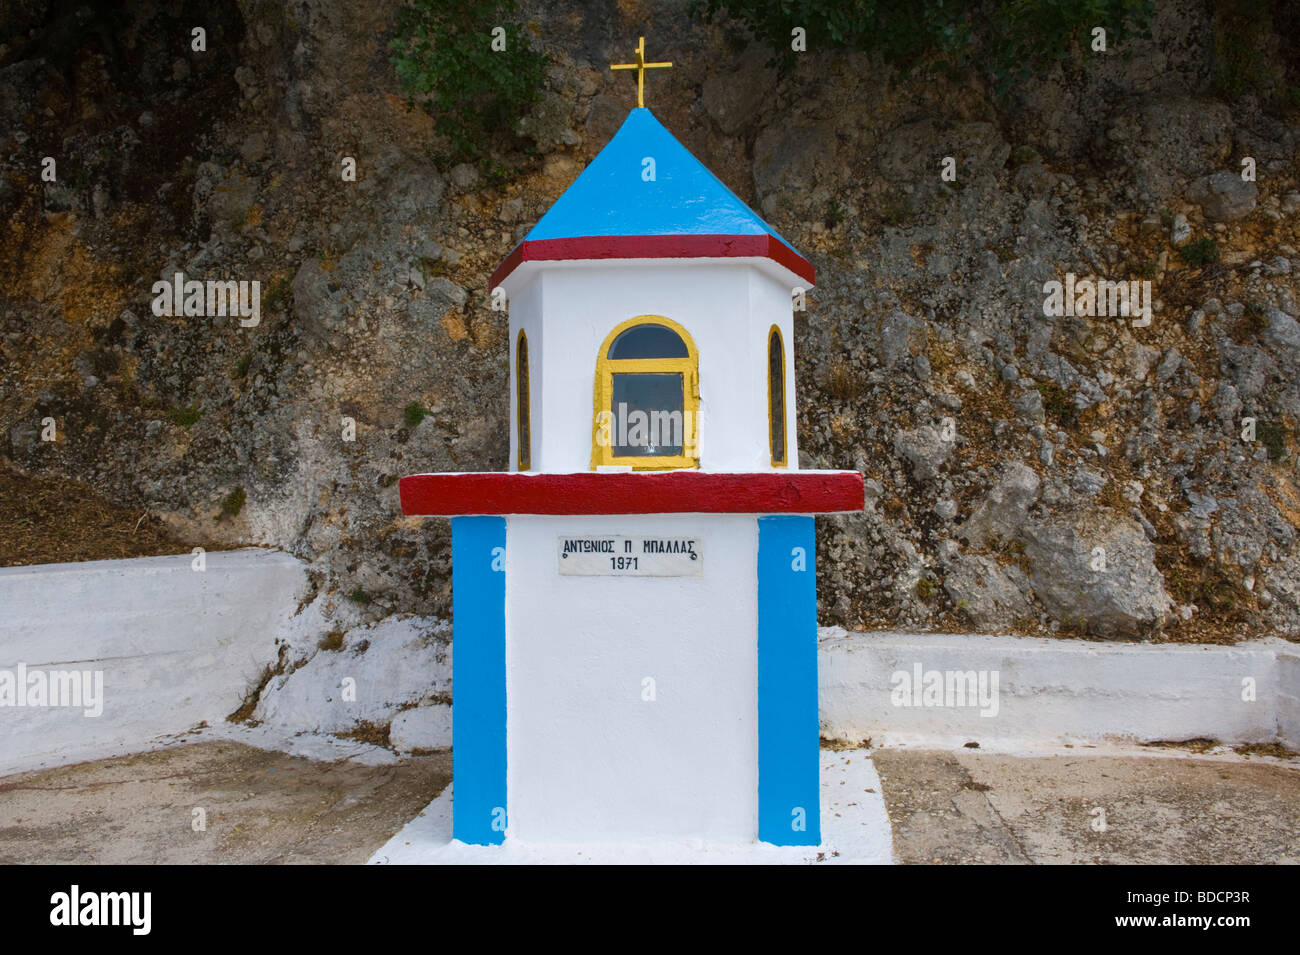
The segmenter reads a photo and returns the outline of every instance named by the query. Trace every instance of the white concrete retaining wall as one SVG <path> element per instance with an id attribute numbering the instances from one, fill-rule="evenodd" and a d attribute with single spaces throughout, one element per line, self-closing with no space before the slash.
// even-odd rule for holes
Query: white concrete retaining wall
<path id="1" fill-rule="evenodd" d="M 1300 648 L 1292 646 L 1278 652 L 1279 691 L 1278 696 L 1278 740 L 1292 750 L 1300 750 Z"/>
<path id="2" fill-rule="evenodd" d="M 195 572 L 190 555 L 0 569 L 0 774 L 151 748 L 159 738 L 225 719 L 276 656 L 276 637 L 289 625 L 307 582 L 304 565 L 284 553 L 253 549 L 206 554 L 206 571 Z M 1260 640 L 1231 647 L 1127 644 L 1005 636 L 879 633 L 851 634 L 829 627 L 820 638 L 821 724 L 827 737 L 933 745 L 983 745 L 1210 738 L 1232 743 L 1278 741 L 1300 750 L 1300 647 L 1278 639 Z M 102 714 L 86 717 L 85 706 L 11 706 L 19 663 L 30 673 L 79 672 L 102 673 Z M 926 680 L 934 673 L 976 672 L 976 692 L 970 698 L 944 692 L 937 702 L 926 694 Z M 913 674 L 918 663 L 923 675 L 918 693 L 894 675 Z M 1243 680 L 1254 680 L 1254 701 L 1244 699 Z M 983 671 L 986 705 L 980 706 L 978 678 Z"/>
<path id="3" fill-rule="evenodd" d="M 159 735 L 182 732 L 203 721 L 214 725 L 238 707 L 245 693 L 276 658 L 275 638 L 279 628 L 292 617 L 307 579 L 302 563 L 285 553 L 250 549 L 206 554 L 206 570 L 195 571 L 190 555 L 0 569 L 0 773 L 139 750 Z M 96 670 L 102 673 L 102 714 L 88 717 L 84 706 L 15 706 L 5 697 L 7 672 L 11 695 L 19 663 L 25 665 L 30 686 L 32 672 L 78 671 L 92 687 Z"/>
<path id="4" fill-rule="evenodd" d="M 1180 740 L 1204 736 L 1228 743 L 1282 740 L 1294 748 L 1300 735 L 1300 658 L 1293 645 L 1276 638 L 1229 646 L 1155 645 L 1008 636 L 877 633 L 848 634 L 838 628 L 825 628 L 820 634 L 820 712 L 823 736 L 846 739 L 872 738 L 875 743 L 961 745 L 966 742 L 1025 743 Z M 976 672 L 976 693 L 966 693 L 950 674 Z M 918 664 L 922 674 L 920 691 L 911 688 Z M 943 693 L 934 692 L 936 670 L 943 680 Z M 983 705 L 978 692 L 981 672 L 985 679 Z"/>

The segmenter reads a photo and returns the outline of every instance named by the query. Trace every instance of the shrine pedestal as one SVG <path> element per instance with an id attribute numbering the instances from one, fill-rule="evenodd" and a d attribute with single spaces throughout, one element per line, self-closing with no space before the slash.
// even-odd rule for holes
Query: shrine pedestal
<path id="1" fill-rule="evenodd" d="M 697 839 L 713 843 L 816 844 L 820 843 L 814 512 L 862 509 L 862 477 L 856 472 L 712 474 L 691 471 L 653 474 L 495 475 L 419 475 L 402 480 L 404 512 L 453 516 L 453 746 L 456 838 L 467 843 L 602 843 Z"/>

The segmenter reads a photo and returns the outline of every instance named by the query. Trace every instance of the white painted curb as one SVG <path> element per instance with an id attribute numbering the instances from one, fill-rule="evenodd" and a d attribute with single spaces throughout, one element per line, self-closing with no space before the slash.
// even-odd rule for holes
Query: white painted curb
<path id="1" fill-rule="evenodd" d="M 836 627 L 819 632 L 820 712 L 823 736 L 851 740 L 872 739 L 875 744 L 919 744 L 960 746 L 967 742 L 1024 743 L 1180 740 L 1204 736 L 1227 743 L 1282 741 L 1293 747 L 1300 738 L 1300 654 L 1295 646 L 1275 637 L 1231 646 L 1137 644 L 991 635 L 848 633 Z M 895 673 L 914 674 L 919 663 L 922 673 L 974 672 L 997 677 L 996 713 L 984 715 L 976 699 L 945 698 L 942 705 L 915 705 L 914 695 L 901 699 L 890 691 L 904 682 Z M 1254 700 L 1249 698 L 1247 680 L 1253 680 Z"/>
<path id="2" fill-rule="evenodd" d="M 30 671 L 102 671 L 103 709 L 100 716 L 87 716 L 84 709 L 55 706 L 0 706 L 0 772 L 4 773 L 147 749 L 158 735 L 182 732 L 203 721 L 214 725 L 235 709 L 276 655 L 275 638 L 281 626 L 292 617 L 307 579 L 304 566 L 290 555 L 265 549 L 206 553 L 206 570 L 194 571 L 191 555 L 0 568 L 0 670 L 14 671 L 21 662 Z"/>

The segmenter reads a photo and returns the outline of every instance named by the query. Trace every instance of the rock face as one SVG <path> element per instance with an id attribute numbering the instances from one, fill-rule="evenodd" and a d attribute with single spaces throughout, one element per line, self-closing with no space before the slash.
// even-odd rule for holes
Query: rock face
<path id="1" fill-rule="evenodd" d="M 944 438 L 939 428 L 929 425 L 910 431 L 903 431 L 898 433 L 894 440 L 894 449 L 908 461 L 912 475 L 918 481 L 927 481 L 935 477 L 952 452 L 953 442 Z"/>
<path id="2" fill-rule="evenodd" d="M 1162 96 L 1154 98 L 1140 98 L 1120 106 L 1116 111 L 1106 132 L 1107 147 L 1117 164 L 1127 167 L 1140 195 L 1152 200 L 1161 200 L 1175 193 L 1187 179 L 1202 174 L 1207 166 L 1217 165 L 1228 156 L 1232 143 L 1232 114 L 1223 102 L 1202 101 L 1186 96 Z"/>
<path id="3" fill-rule="evenodd" d="M 401 711 L 390 723 L 390 738 L 393 748 L 399 752 L 413 752 L 449 748 L 452 744 L 452 718 L 451 707 L 443 702 Z"/>
<path id="4" fill-rule="evenodd" d="M 1003 567 L 983 555 L 960 555 L 946 569 L 943 586 L 959 617 L 964 617 L 975 628 L 982 631 L 992 631 L 1020 624 L 1032 611 L 1029 582 L 1023 570 L 1014 565 Z"/>
<path id="5" fill-rule="evenodd" d="M 1154 548 L 1137 523 L 1125 517 L 1111 517 L 1091 512 L 1078 520 L 1056 519 L 1027 530 L 1025 552 L 1030 565 L 1030 574 L 1036 595 L 1053 616 L 1067 626 L 1099 637 L 1137 636 L 1158 628 L 1172 609 L 1172 603 L 1165 590 L 1163 577 L 1154 565 Z"/>
<path id="6" fill-rule="evenodd" d="M 795 321 L 800 466 L 862 469 L 870 501 L 864 513 L 819 520 L 820 622 L 860 627 L 1084 628 L 1096 634 L 1221 640 L 1269 629 L 1300 636 L 1300 579 L 1295 462 L 1300 424 L 1300 162 L 1300 123 L 1263 88 L 1227 98 L 1214 87 L 1215 24 L 1199 5 L 1160 4 L 1152 39 L 1132 38 L 1130 54 L 1067 59 L 999 96 L 985 75 L 899 77 L 858 55 L 821 52 L 780 75 L 736 26 L 694 24 L 680 5 L 662 12 L 664 56 L 679 65 L 647 78 L 648 104 L 681 141 L 817 266 L 818 282 Z M 635 100 L 628 76 L 606 68 L 627 58 L 629 4 L 525 0 L 520 14 L 550 59 L 542 101 L 479 162 L 443 162 L 430 115 L 407 108 L 387 59 L 398 4 L 319 0 L 287 5 L 248 0 L 207 11 L 209 55 L 177 55 L 175 7 L 144 0 L 119 17 L 112 5 L 89 5 L 66 51 L 56 3 L 19 5 L 0 54 L 0 298 L 0 456 L 7 467 L 86 480 L 116 502 L 156 514 L 194 546 L 276 545 L 310 561 L 322 606 L 349 630 L 407 613 L 438 621 L 451 612 L 448 526 L 401 517 L 396 481 L 406 474 L 508 467 L 507 322 L 489 303 L 488 276 L 620 125 Z M 151 285 L 182 270 L 187 278 L 259 280 L 262 321 L 153 314 Z M 1045 284 L 1075 278 L 1150 282 L 1151 323 L 1109 313 L 1045 314 Z M 436 733 L 435 700 L 374 711 L 411 747 Z M 268 709 L 301 698 L 292 666 L 334 655 L 308 640 L 266 691 Z M 1259 40 L 1297 63 L 1290 31 L 1263 18 Z M 1241 182 L 1238 162 L 1254 158 L 1258 182 Z M 39 177 L 46 154 L 59 160 L 56 182 Z M 1108 571 L 1091 569 L 1095 547 L 1105 547 Z M 1243 440 L 1243 418 L 1255 418 L 1255 440 Z"/>
<path id="7" fill-rule="evenodd" d="M 704 82 L 701 102 L 711 118 L 725 135 L 732 136 L 740 132 L 761 113 L 767 94 L 776 78 L 775 72 L 765 66 L 767 54 L 755 48 L 744 55 L 735 70 L 721 71 L 709 76 Z"/>
<path id="8" fill-rule="evenodd" d="M 925 321 L 909 315 L 898 309 L 893 309 L 881 316 L 870 344 L 875 350 L 881 364 L 886 368 L 890 369 L 923 353 L 927 342 L 928 327 Z"/>
<path id="9" fill-rule="evenodd" d="M 447 644 L 451 628 L 439 621 L 391 617 L 377 624 L 353 628 L 334 650 L 323 647 L 298 648 L 312 655 L 297 669 L 270 678 L 252 715 L 258 723 L 269 723 L 289 731 L 346 732 L 361 724 L 389 727 L 399 733 L 400 749 L 432 749 L 450 745 L 450 739 L 441 742 L 439 717 L 445 717 L 450 696 L 450 657 Z"/>
<path id="10" fill-rule="evenodd" d="M 997 483 L 963 526 L 960 533 L 972 546 L 982 547 L 990 537 L 1014 540 L 1027 520 L 1029 510 L 1037 498 L 1040 480 L 1036 472 L 1021 462 L 1011 462 L 1004 469 Z"/>

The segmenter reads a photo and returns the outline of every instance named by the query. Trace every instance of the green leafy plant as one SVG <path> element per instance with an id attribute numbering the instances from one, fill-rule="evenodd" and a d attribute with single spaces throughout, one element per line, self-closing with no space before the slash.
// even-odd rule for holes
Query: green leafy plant
<path id="1" fill-rule="evenodd" d="M 227 494 L 222 500 L 220 513 L 215 520 L 219 521 L 226 518 L 233 518 L 239 514 L 246 501 L 246 491 L 241 487 L 237 487 Z"/>
<path id="2" fill-rule="evenodd" d="M 1042 157 L 1034 147 L 1026 145 L 1022 145 L 1013 149 L 1008 158 L 1008 165 L 1015 167 L 1022 165 L 1041 162 Z"/>
<path id="3" fill-rule="evenodd" d="M 1201 237 L 1186 244 L 1178 249 L 1178 254 L 1182 261 L 1193 267 L 1198 267 L 1219 261 L 1219 250 L 1215 240 L 1208 237 Z"/>
<path id="4" fill-rule="evenodd" d="M 1273 28 L 1270 13 L 1271 0 L 1213 0 L 1213 81 L 1218 90 L 1229 96 L 1236 96 L 1248 90 L 1258 90 L 1269 86 L 1280 68 L 1264 54 L 1264 41 Z"/>
<path id="5" fill-rule="evenodd" d="M 1037 382 L 1033 387 L 1042 395 L 1044 411 L 1059 427 L 1070 428 L 1077 424 L 1078 409 L 1068 392 L 1052 381 Z"/>
<path id="6" fill-rule="evenodd" d="M 286 274 L 275 278 L 270 285 L 263 299 L 263 309 L 268 313 L 282 306 L 290 297 L 292 290 L 291 280 Z"/>
<path id="7" fill-rule="evenodd" d="M 403 408 L 403 420 L 406 426 L 412 429 L 419 425 L 424 418 L 431 412 L 427 409 L 417 402 L 412 402 Z"/>
<path id="8" fill-rule="evenodd" d="M 547 58 L 531 48 L 521 26 L 508 20 L 516 9 L 516 0 L 409 0 L 399 11 L 396 35 L 390 44 L 391 62 L 411 104 L 419 103 L 433 115 L 437 132 L 447 138 L 450 160 L 463 161 L 482 158 L 484 144 L 504 131 L 512 131 L 516 122 L 539 97 Z"/>
<path id="9" fill-rule="evenodd" d="M 843 222 L 845 217 L 845 212 L 842 206 L 836 200 L 832 199 L 827 201 L 824 219 L 824 223 L 827 228 L 833 229 Z"/>
<path id="10" fill-rule="evenodd" d="M 246 352 L 238 358 L 231 370 L 230 377 L 233 380 L 241 380 L 246 377 L 250 367 L 253 356 L 251 352 Z"/>
<path id="11" fill-rule="evenodd" d="M 1140 278 L 1148 280 L 1153 280 L 1159 277 L 1159 267 L 1158 262 L 1154 259 L 1147 258 L 1138 263 L 1134 271 Z"/>
<path id="12" fill-rule="evenodd" d="M 176 407 L 167 412 L 173 423 L 187 430 L 202 417 L 202 408 L 196 404 Z"/>
<path id="13" fill-rule="evenodd" d="M 755 39 L 774 51 L 773 65 L 784 71 L 793 67 L 798 54 L 792 51 L 792 29 L 805 28 L 807 49 L 845 49 L 877 54 L 885 63 L 907 71 L 972 67 L 997 79 L 1000 92 L 1007 92 L 1016 81 L 1088 47 L 1093 27 L 1106 28 L 1108 47 L 1115 48 L 1129 34 L 1147 35 L 1154 16 L 1154 0 L 879 0 L 837 0 L 691 0 L 691 14 L 710 23 L 719 13 L 743 25 Z"/>
<path id="14" fill-rule="evenodd" d="M 1287 453 L 1287 446 L 1288 432 L 1284 423 L 1275 420 L 1264 418 L 1258 418 L 1256 425 L 1256 437 L 1267 450 L 1272 461 L 1281 461 Z"/>
<path id="15" fill-rule="evenodd" d="M 910 203 L 903 197 L 894 196 L 885 199 L 881 212 L 881 218 L 886 225 L 897 228 L 905 226 L 911 222 L 913 215 L 913 210 Z"/>

